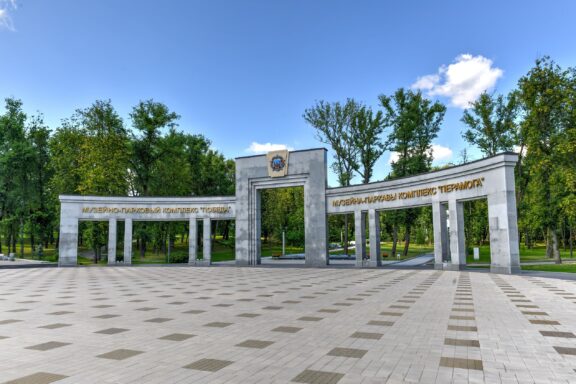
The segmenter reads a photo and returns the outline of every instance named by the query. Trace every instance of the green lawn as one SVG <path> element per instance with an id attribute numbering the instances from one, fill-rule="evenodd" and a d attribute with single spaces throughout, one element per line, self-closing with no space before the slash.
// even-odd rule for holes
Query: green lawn
<path id="1" fill-rule="evenodd" d="M 576 265 L 569 262 L 576 262 L 576 258 L 569 259 L 569 250 L 560 249 L 563 261 L 569 263 L 560 265 L 547 264 L 552 260 L 545 257 L 546 248 L 544 244 L 539 244 L 530 249 L 521 244 L 520 249 L 520 258 L 522 263 L 531 262 L 544 262 L 540 265 L 524 265 L 522 269 L 531 270 L 576 272 Z M 234 260 L 234 239 L 224 240 L 219 236 L 213 244 L 212 253 L 212 262 Z M 167 257 L 164 253 L 157 254 L 152 251 L 148 251 L 143 259 L 141 258 L 134 243 L 133 264 L 162 264 L 168 262 Z M 171 252 L 169 263 L 186 263 L 188 259 L 188 244 L 177 241 Z M 57 262 L 57 254 L 55 248 L 45 248 L 43 257 L 39 259 L 37 254 L 32 252 L 28 241 L 24 248 L 24 258 L 28 259 L 41 260 L 53 262 Z M 472 247 L 469 247 L 469 253 L 467 257 L 467 263 L 472 267 L 476 264 L 490 264 L 490 248 L 488 244 L 480 247 L 480 261 L 473 260 Z M 281 244 L 276 243 L 262 242 L 262 257 L 281 255 Z M 433 246 L 416 244 L 412 243 L 407 258 L 411 258 L 420 254 L 433 252 Z M 78 264 L 83 265 L 95 265 L 90 257 L 91 251 L 80 246 Z M 383 242 L 380 247 L 384 260 L 389 260 L 392 242 Z M 304 248 L 287 246 L 286 253 L 291 254 L 304 253 Z M 120 246 L 117 251 L 118 259 L 122 259 L 123 251 Z M 344 254 L 343 249 L 329 251 L 332 254 Z M 202 258 L 202 247 L 198 248 L 198 258 Z M 402 243 L 399 243 L 397 253 L 403 251 Z M 103 265 L 107 263 L 105 255 L 99 264 Z M 16 257 L 20 258 L 20 249 L 18 245 Z M 354 254 L 354 248 L 350 247 L 350 253 Z M 7 254 L 7 249 L 2 250 Z M 366 251 L 369 253 L 369 246 Z"/>
<path id="2" fill-rule="evenodd" d="M 554 264 L 536 265 L 532 265 L 522 266 L 522 270 L 534 270 L 552 272 L 563 272 L 576 273 L 576 264 L 572 263 L 570 264 Z"/>
<path id="3" fill-rule="evenodd" d="M 520 262 L 548 262 L 552 260 L 545 257 L 546 250 L 546 246 L 544 244 L 540 244 L 530 249 L 527 248 L 523 245 L 520 246 Z M 490 245 L 482 245 L 484 246 L 479 246 L 480 250 L 480 260 L 476 261 L 473 259 L 472 246 L 470 247 L 469 252 L 467 256 L 467 264 L 478 263 L 490 263 Z M 569 259 L 569 250 L 563 250 L 563 248 L 560 252 L 562 259 L 568 261 L 572 260 L 576 262 L 576 258 Z"/>

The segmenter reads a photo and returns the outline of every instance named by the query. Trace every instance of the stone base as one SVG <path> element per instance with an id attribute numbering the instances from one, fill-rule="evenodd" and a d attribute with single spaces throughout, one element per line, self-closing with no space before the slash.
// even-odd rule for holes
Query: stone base
<path id="1" fill-rule="evenodd" d="M 521 268 L 518 266 L 512 266 L 508 267 L 504 266 L 491 265 L 490 267 L 490 271 L 491 273 L 502 274 L 517 274 L 521 273 Z"/>
<path id="2" fill-rule="evenodd" d="M 259 265 L 262 263 L 258 262 L 255 264 L 251 264 L 249 261 L 245 260 L 236 260 L 235 263 L 236 266 L 250 266 Z"/>
<path id="3" fill-rule="evenodd" d="M 58 262 L 58 266 L 61 267 L 73 267 L 77 266 L 77 259 L 75 258 L 70 258 L 62 259 L 64 258 L 59 258 Z"/>
<path id="4" fill-rule="evenodd" d="M 211 261 L 209 260 L 196 260 L 194 264 L 194 265 L 201 266 L 209 266 L 211 265 Z"/>
<path id="5" fill-rule="evenodd" d="M 372 261 L 374 260 L 369 260 L 367 266 L 371 268 L 374 268 L 382 266 L 382 264 L 380 260 Z"/>
<path id="6" fill-rule="evenodd" d="M 460 271 L 465 269 L 467 265 L 463 264 L 459 264 L 445 263 L 447 264 L 442 264 L 443 270 L 452 271 Z"/>

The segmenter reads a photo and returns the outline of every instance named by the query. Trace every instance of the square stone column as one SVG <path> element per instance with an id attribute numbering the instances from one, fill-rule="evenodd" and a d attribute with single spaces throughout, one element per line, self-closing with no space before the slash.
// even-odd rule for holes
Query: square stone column
<path id="1" fill-rule="evenodd" d="M 432 213 L 434 237 L 434 247 L 435 269 L 443 269 L 443 262 L 448 260 L 449 250 L 447 220 L 446 208 L 444 204 L 438 201 L 432 202 Z"/>
<path id="2" fill-rule="evenodd" d="M 449 218 L 450 228 L 449 232 L 450 234 L 450 244 L 451 264 L 449 264 L 447 269 L 452 270 L 463 270 L 466 265 L 465 232 L 464 234 L 464 216 L 463 203 L 456 200 L 449 200 Z"/>
<path id="3" fill-rule="evenodd" d="M 133 223 L 131 218 L 126 218 L 125 221 L 124 245 L 124 264 L 132 265 L 132 239 Z"/>
<path id="4" fill-rule="evenodd" d="M 379 212 L 373 209 L 368 210 L 369 222 L 369 229 L 370 251 L 370 257 L 369 266 L 374 267 L 381 266 L 380 232 L 380 221 Z"/>
<path id="5" fill-rule="evenodd" d="M 108 238 L 108 265 L 112 265 L 116 264 L 116 256 L 117 234 L 117 220 L 118 219 L 114 218 L 109 219 Z"/>
<path id="6" fill-rule="evenodd" d="M 365 232 L 366 216 L 364 212 L 358 210 L 354 212 L 355 228 L 355 241 L 356 263 L 356 267 L 363 267 L 363 258 L 366 253 L 366 239 Z"/>
<path id="7" fill-rule="evenodd" d="M 58 266 L 77 266 L 78 235 L 78 219 L 74 217 L 67 217 L 61 213 L 58 254 Z M 64 205 L 62 205 L 62 210 L 64 210 Z"/>
<path id="8" fill-rule="evenodd" d="M 210 265 L 211 261 L 211 218 L 204 218 L 203 221 L 203 263 Z"/>
<path id="9" fill-rule="evenodd" d="M 195 264 L 197 260 L 197 244 L 198 240 L 197 236 L 198 232 L 197 227 L 197 221 L 195 217 L 194 218 L 190 218 L 189 223 L 189 257 L 188 264 Z"/>
<path id="10" fill-rule="evenodd" d="M 502 172 L 504 180 L 501 182 L 507 186 L 500 191 L 488 195 L 488 208 L 490 239 L 491 265 L 490 268 L 491 272 L 508 274 L 520 272 L 519 243 L 519 239 L 517 223 L 517 212 L 515 195 L 513 167 L 509 167 Z"/>

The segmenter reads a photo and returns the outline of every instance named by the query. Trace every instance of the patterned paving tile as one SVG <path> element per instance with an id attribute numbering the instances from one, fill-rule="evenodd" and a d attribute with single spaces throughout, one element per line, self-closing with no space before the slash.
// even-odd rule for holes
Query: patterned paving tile
<path id="1" fill-rule="evenodd" d="M 570 332 L 550 331 L 540 331 L 540 333 L 544 336 L 550 337 L 569 338 L 576 338 L 576 336 L 574 333 Z"/>
<path id="2" fill-rule="evenodd" d="M 143 351 L 132 350 L 126 349 L 117 349 L 97 356 L 95 357 L 114 360 L 124 360 L 137 355 L 144 353 Z"/>
<path id="3" fill-rule="evenodd" d="M 6 319 L 8 320 L 4 320 L 0 321 L 0 325 L 10 324 L 20 322 L 22 322 L 22 320 L 10 319 Z"/>
<path id="4" fill-rule="evenodd" d="M 113 318 L 120 317 L 120 315 L 110 314 L 104 314 L 99 316 L 95 316 L 92 318 L 104 319 L 108 319 Z"/>
<path id="5" fill-rule="evenodd" d="M 175 319 L 167 318 L 154 318 L 150 319 L 144 321 L 146 322 L 159 323 L 163 323 L 174 320 Z"/>
<path id="6" fill-rule="evenodd" d="M 451 331 L 458 331 L 473 332 L 477 332 L 478 330 L 476 326 L 466 326 L 452 325 L 448 325 L 447 329 Z"/>
<path id="7" fill-rule="evenodd" d="M 52 341 L 32 346 L 28 347 L 25 348 L 28 349 L 42 351 L 47 351 L 53 349 L 58 348 L 69 345 L 72 343 L 68 343 L 53 341 Z"/>
<path id="8" fill-rule="evenodd" d="M 298 318 L 297 320 L 304 321 L 315 322 L 320 321 L 324 318 L 321 317 L 305 316 Z"/>
<path id="9" fill-rule="evenodd" d="M 342 348 L 336 347 L 338 348 L 334 348 L 327 354 L 330 356 L 346 357 L 353 358 L 362 358 L 368 351 L 366 350 L 350 348 Z"/>
<path id="10" fill-rule="evenodd" d="M 240 313 L 242 314 L 238 314 L 237 317 L 254 318 L 262 315 L 255 313 Z"/>
<path id="11" fill-rule="evenodd" d="M 375 340 L 379 340 L 382 338 L 383 334 L 379 333 L 363 332 L 356 332 L 349 336 L 352 338 L 366 339 Z"/>
<path id="12" fill-rule="evenodd" d="M 451 368 L 456 368 L 476 370 L 483 370 L 483 365 L 481 360 L 468 359 L 460 358 L 442 357 L 440 361 L 440 366 Z"/>
<path id="13" fill-rule="evenodd" d="M 555 346 L 554 345 L 554 349 L 560 354 L 567 355 L 571 355 L 576 356 L 576 348 L 569 347 Z"/>
<path id="14" fill-rule="evenodd" d="M 38 327 L 38 328 L 53 329 L 57 329 L 65 327 L 72 326 L 72 324 L 58 323 L 53 323 L 55 324 L 50 324 L 43 326 Z"/>
<path id="15" fill-rule="evenodd" d="M 43 372 L 38 372 L 33 374 L 16 379 L 5 382 L 3 384 L 49 384 L 58 381 L 62 380 L 68 377 L 68 376 L 58 374 Z"/>
<path id="16" fill-rule="evenodd" d="M 98 331 L 97 331 L 93 333 L 110 335 L 121 333 L 128 331 L 129 331 L 128 329 L 118 328 L 107 328 L 109 329 L 105 329 Z"/>
<path id="17" fill-rule="evenodd" d="M 459 346 L 474 347 L 480 347 L 479 341 L 477 340 L 460 339 L 446 338 L 445 341 L 445 345 Z"/>
<path id="18" fill-rule="evenodd" d="M 205 358 L 184 366 L 184 368 L 196 370 L 212 372 L 216 372 L 234 363 L 232 361 L 213 359 L 209 359 Z"/>
<path id="19" fill-rule="evenodd" d="M 183 341 L 196 336 L 192 334 L 174 333 L 159 338 L 160 340 L 179 341 Z"/>
<path id="20" fill-rule="evenodd" d="M 367 325 L 378 326 L 393 326 L 394 324 L 394 322 L 388 321 L 372 320 L 368 322 Z"/>
<path id="21" fill-rule="evenodd" d="M 294 378 L 291 382 L 310 384 L 336 384 L 345 376 L 340 373 L 320 371 L 310 370 L 307 369 Z"/>
<path id="22" fill-rule="evenodd" d="M 235 345 L 239 347 L 252 348 L 261 349 L 265 348 L 274 343 L 273 341 L 255 340 L 250 339 Z"/>
<path id="23" fill-rule="evenodd" d="M 209 327 L 220 328 L 224 328 L 229 326 L 233 324 L 234 323 L 220 322 L 213 322 L 205 324 L 204 325 L 204 326 Z"/>
<path id="24" fill-rule="evenodd" d="M 289 326 L 280 326 L 271 330 L 271 331 L 275 332 L 292 333 L 296 333 L 303 329 L 301 328 Z"/>
<path id="25" fill-rule="evenodd" d="M 189 310 L 181 313 L 185 314 L 200 314 L 205 312 L 207 311 L 194 309 L 193 310 Z"/>

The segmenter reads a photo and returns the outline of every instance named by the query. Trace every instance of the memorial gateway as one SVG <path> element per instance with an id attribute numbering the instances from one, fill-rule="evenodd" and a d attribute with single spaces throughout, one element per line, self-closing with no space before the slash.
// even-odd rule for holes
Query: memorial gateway
<path id="1" fill-rule="evenodd" d="M 124 221 L 124 264 L 131 264 L 132 246 L 132 225 L 134 221 L 189 221 L 189 260 L 191 264 L 210 264 L 210 221 L 235 219 L 236 223 L 235 249 L 237 266 L 260 265 L 260 193 L 262 189 L 298 186 L 304 186 L 305 228 L 305 266 L 318 267 L 329 265 L 327 233 L 327 215 L 353 213 L 355 220 L 356 265 L 374 267 L 381 265 L 380 247 L 371 247 L 366 258 L 366 239 L 371 244 L 380 244 L 379 212 L 388 210 L 432 205 L 434 236 L 435 269 L 461 270 L 466 264 L 463 201 L 487 198 L 490 231 L 491 271 L 498 273 L 514 273 L 520 270 L 514 175 L 514 168 L 519 156 L 513 153 L 504 153 L 462 165 L 410 177 L 347 187 L 327 188 L 327 152 L 324 148 L 294 151 L 277 151 L 262 155 L 236 158 L 236 196 L 216 197 L 126 197 L 60 196 L 61 214 L 59 253 L 59 266 L 77 265 L 78 233 L 79 221 L 109 221 L 108 264 L 116 264 L 116 242 L 118 221 Z M 197 260 L 197 220 L 203 220 L 203 260 Z M 369 240 L 365 235 L 365 220 L 368 220 Z"/>

